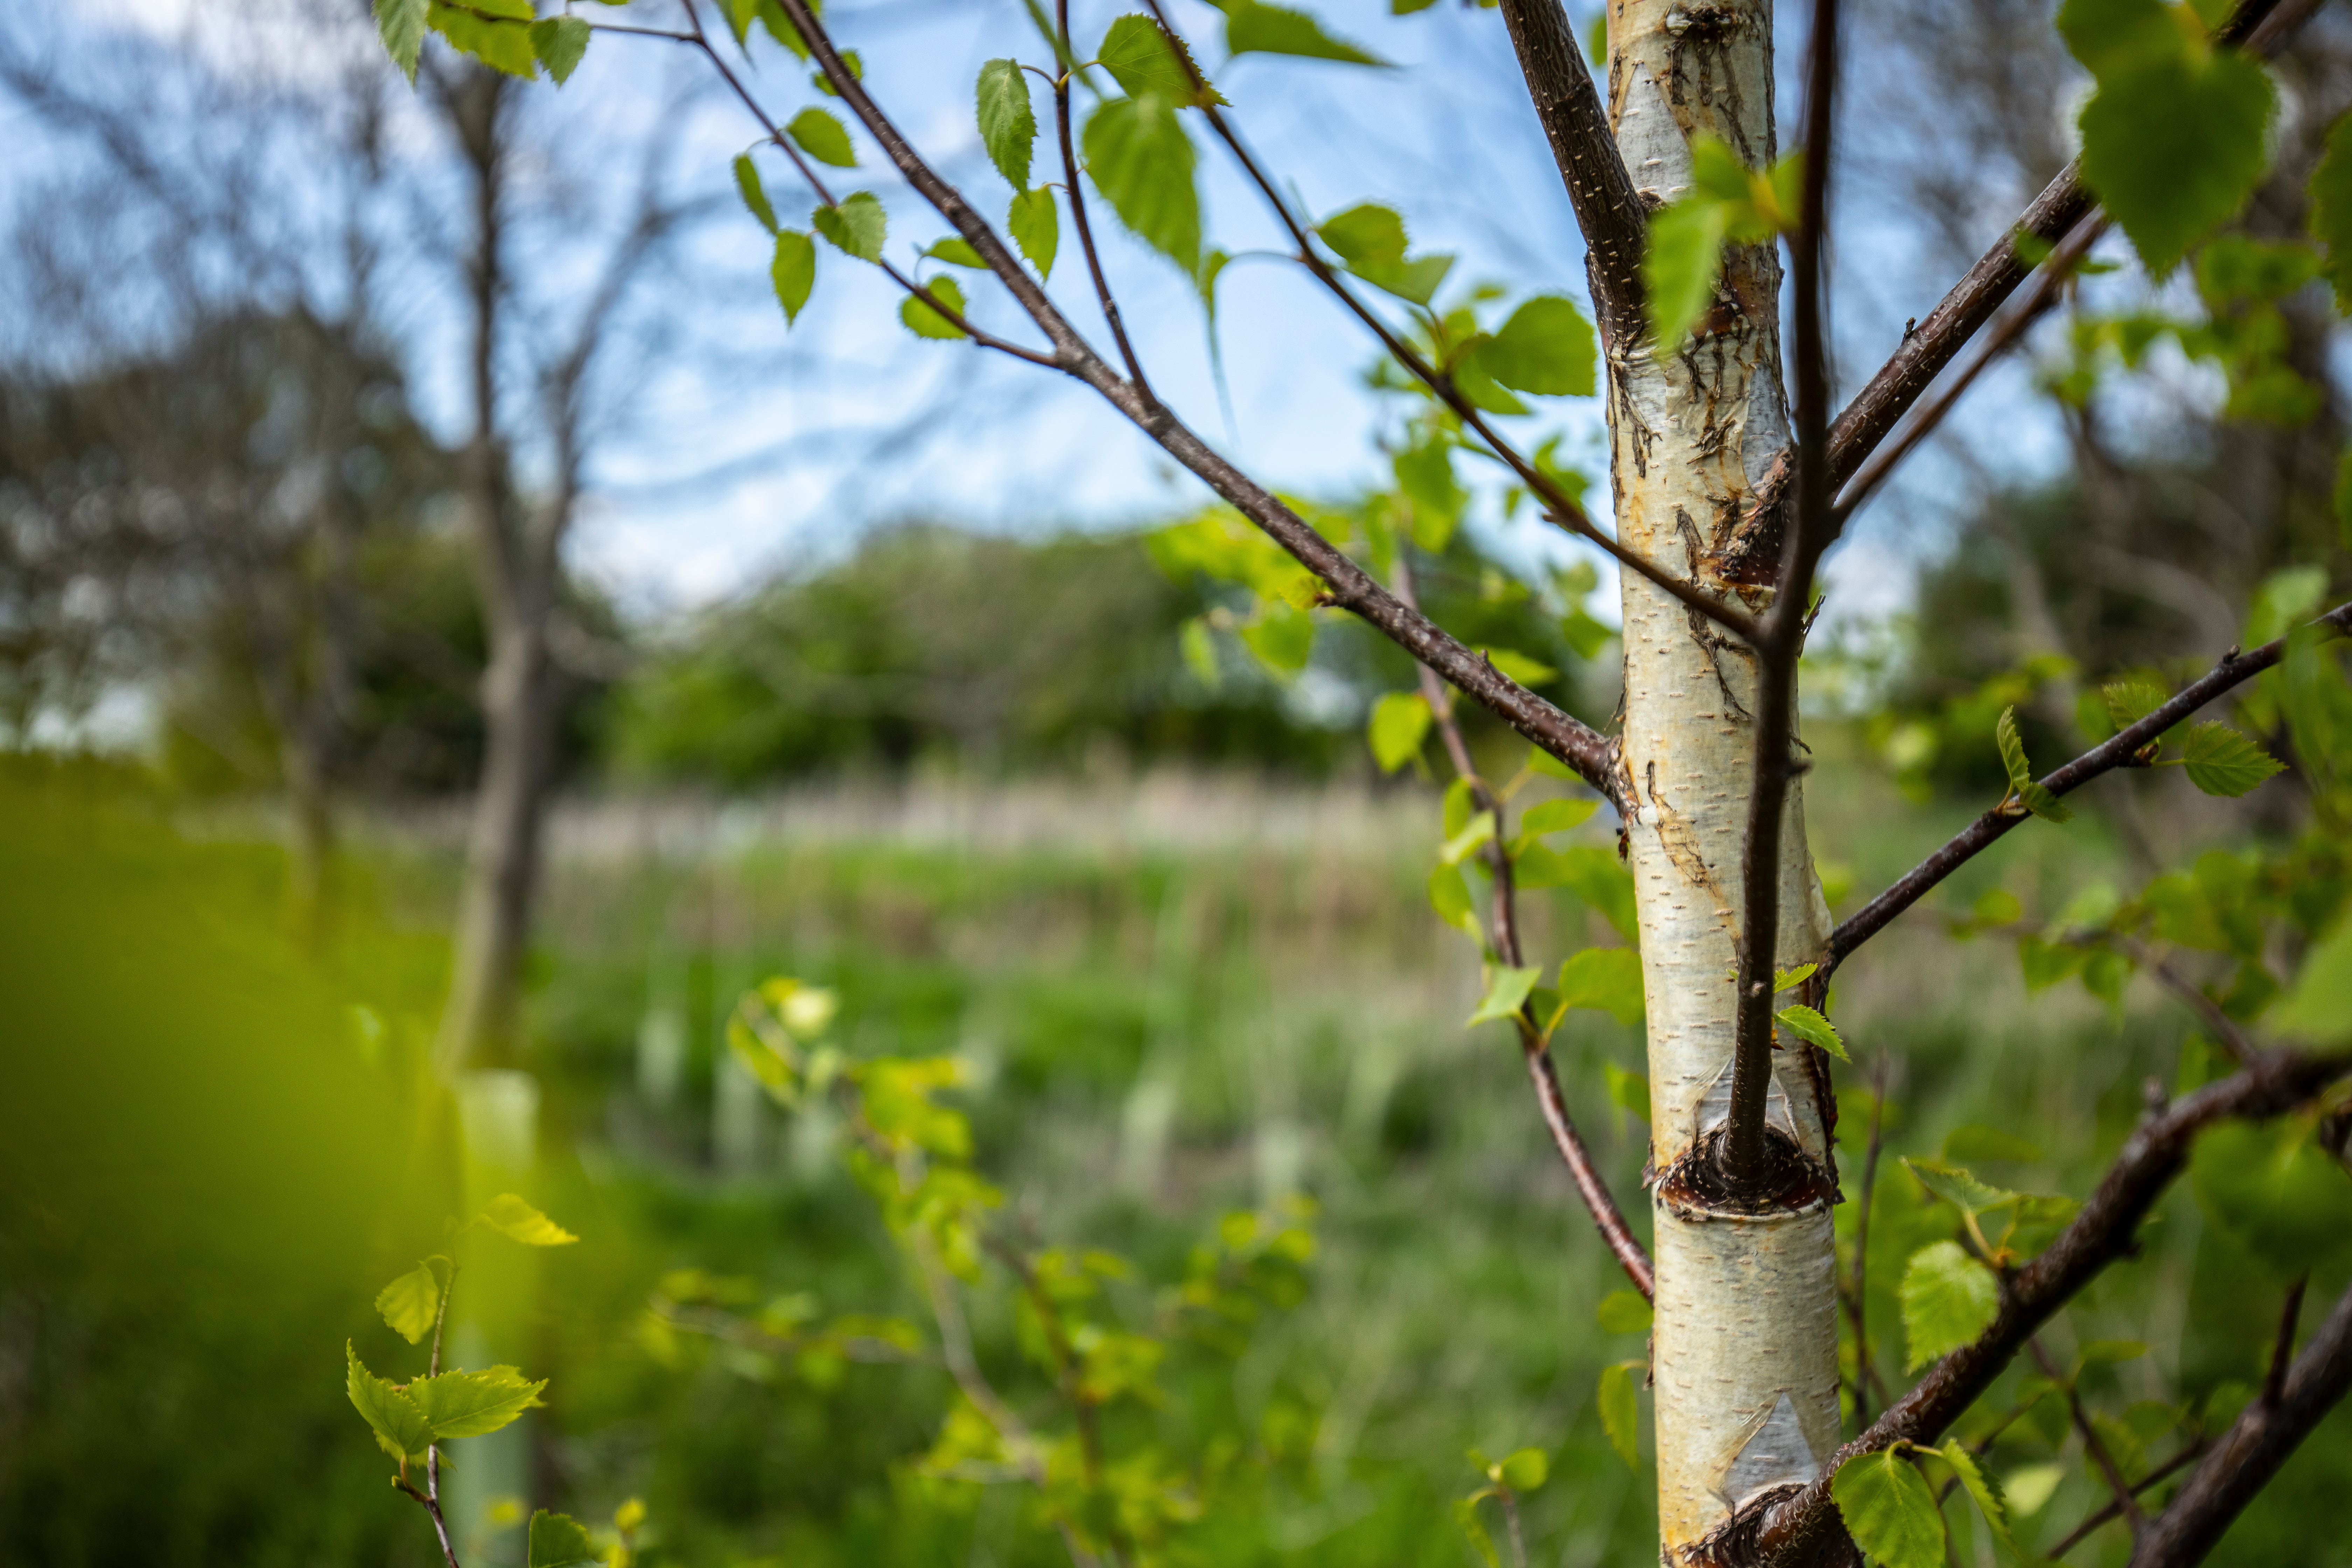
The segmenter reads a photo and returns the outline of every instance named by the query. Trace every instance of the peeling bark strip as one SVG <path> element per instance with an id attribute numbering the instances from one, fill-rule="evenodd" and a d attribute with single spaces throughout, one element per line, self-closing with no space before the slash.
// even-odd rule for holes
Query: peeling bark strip
<path id="1" fill-rule="evenodd" d="M 1776 1178 L 1763 1193 L 1732 1194 L 1709 1177 L 1729 1101 L 1743 861 L 1754 766 L 1757 662 L 1750 648 L 1719 637 L 1653 584 L 1624 574 L 1626 844 L 1636 887 L 1649 1027 L 1656 1294 L 1654 1349 L 1662 1561 L 1676 1565 L 1742 1501 L 1814 1479 L 1840 1438 L 1832 1171 L 1823 1084 L 1791 1057 L 1778 1064 L 1766 1116 Z M 1609 343 L 1612 479 L 1620 540 L 1660 566 L 1735 601 L 1705 563 L 1728 544 L 1758 479 L 1788 439 L 1778 331 L 1779 258 L 1770 245 L 1731 252 L 1718 297 L 1693 341 L 1661 357 L 1642 332 Z M 1770 9 L 1759 0 L 1613 0 L 1610 12 L 1612 125 L 1636 192 L 1648 205 L 1670 201 L 1689 184 L 1691 138 L 1711 133 L 1760 164 L 1774 153 Z M 1790 788 L 1778 879 L 1785 913 L 1775 945 L 1783 965 L 1820 958 L 1830 921 L 1811 873 L 1799 789 Z"/>

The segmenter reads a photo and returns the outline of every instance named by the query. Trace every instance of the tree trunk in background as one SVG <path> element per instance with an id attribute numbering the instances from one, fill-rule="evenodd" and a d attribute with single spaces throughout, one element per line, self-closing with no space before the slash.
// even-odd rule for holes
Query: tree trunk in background
<path id="1" fill-rule="evenodd" d="M 1629 860 L 1635 878 L 1647 1005 L 1656 1290 L 1653 1352 L 1663 1561 L 1675 1565 L 1735 1508 L 1775 1486 L 1811 1479 L 1841 1440 L 1828 1081 L 1809 1047 L 1778 1054 L 1767 1129 L 1780 1178 L 1767 1198 L 1727 1196 L 1716 1176 L 1709 1138 L 1728 1112 L 1746 817 L 1753 776 L 1754 655 L 1638 575 L 1622 574 L 1625 686 L 1622 760 Z M 1769 245 L 1730 251 L 1718 299 L 1692 342 L 1662 357 L 1646 342 L 1609 345 L 1612 479 L 1619 539 L 1666 571 L 1733 595 L 1714 574 L 1712 556 L 1727 540 L 1756 479 L 1789 439 L 1778 338 L 1779 255 Z M 1771 9 L 1758 0 L 1688 8 L 1676 0 L 1614 0 L 1610 10 L 1610 111 L 1625 163 L 1646 202 L 1669 201 L 1690 184 L 1692 137 L 1711 133 L 1759 167 L 1774 156 Z M 1830 926 L 1807 848 L 1800 789 L 1791 784 L 1783 835 L 1779 954 L 1783 965 L 1821 957 Z"/>

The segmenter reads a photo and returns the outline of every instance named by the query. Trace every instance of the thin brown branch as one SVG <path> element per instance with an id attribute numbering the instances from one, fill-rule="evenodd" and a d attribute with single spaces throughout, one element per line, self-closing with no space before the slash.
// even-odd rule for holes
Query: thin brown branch
<path id="1" fill-rule="evenodd" d="M 1731 1087 L 1720 1161 L 1725 1175 L 1736 1183 L 1758 1178 L 1765 1163 L 1764 1124 L 1772 1074 L 1775 984 L 1782 870 L 1780 847 L 1790 784 L 1800 766 L 1794 752 L 1794 679 L 1818 563 L 1836 536 L 1839 520 L 1832 513 L 1827 432 L 1830 389 L 1824 318 L 1827 203 L 1837 61 L 1838 0 L 1815 0 L 1808 48 L 1803 180 L 1799 226 L 1790 239 L 1795 442 L 1798 473 L 1797 523 L 1774 575 L 1775 597 L 1758 650 L 1753 734 L 1753 765 L 1742 866 L 1742 923 L 1739 936 Z"/>
<path id="2" fill-rule="evenodd" d="M 1528 1070 L 1547 1130 L 1601 1237 L 1644 1300 L 1654 1296 L 1653 1263 L 1618 1206 L 1568 1110 L 1550 1049 L 1529 1005 L 1523 1003 L 1514 1018 Z M 1456 775 L 1469 783 L 1477 808 L 1494 814 L 1496 831 L 1486 848 L 1494 881 L 1491 922 L 1497 956 L 1513 968 L 1523 964 L 1516 902 L 1515 869 L 1503 830 L 1503 804 L 1476 771 L 1454 713 L 1451 697 L 1425 664 L 1418 669 L 1421 689 Z M 1413 581 L 1406 552 L 1401 547 L 1394 573 L 1394 590 L 1402 603 L 1418 608 Z"/>
<path id="3" fill-rule="evenodd" d="M 2070 1419 L 2084 1445 L 2084 1450 L 2109 1488 L 2116 1507 L 2126 1518 L 2135 1539 L 2146 1526 L 2146 1517 L 2138 1506 L 2132 1489 L 2085 1412 L 2075 1381 L 2063 1376 L 2036 1336 L 2028 1342 L 2032 1357 L 2046 1377 L 2060 1384 L 2067 1401 Z"/>
<path id="4" fill-rule="evenodd" d="M 1130 379 L 1147 402 L 1155 403 L 1103 269 L 1088 218 L 1072 134 L 1069 87 L 1076 67 L 1066 63 L 1054 81 L 1055 128 L 1074 226 L 1097 300 Z M 1068 0 L 1055 0 L 1056 53 L 1066 61 L 1069 57 Z"/>
<path id="5" fill-rule="evenodd" d="M 2268 1119 L 2295 1109 L 2332 1082 L 2352 1073 L 2352 1056 L 2278 1053 L 2248 1070 L 2182 1096 L 2135 1131 L 2089 1200 L 2049 1247 L 2005 1279 L 2002 1300 L 1992 1323 L 1974 1342 L 1946 1355 L 1864 1434 L 1832 1455 L 1815 1481 L 1770 1509 L 1756 1533 L 1758 1568 L 1790 1568 L 1823 1562 L 1843 1533 L 1830 1491 L 1831 1479 L 1845 1460 L 1903 1441 L 1929 1444 L 1991 1386 L 2029 1337 L 2113 1262 L 2134 1254 L 2139 1223 L 2184 1164 L 2197 1133 L 2224 1119 Z M 2352 1381 L 2352 1298 L 2330 1322 L 2342 1320 L 2343 1377 Z M 2287 1391 L 2286 1406 L 2295 1408 L 2303 1361 Z M 2316 1340 L 2303 1359 L 2307 1363 L 2321 1347 Z"/>
<path id="6" fill-rule="evenodd" d="M 432 1521 L 448 1568 L 460 1568 L 441 1509 L 436 1500 L 418 1490 L 404 1479 L 394 1479 L 397 1489 L 412 1498 L 425 1509 Z"/>
<path id="7" fill-rule="evenodd" d="M 1501 0 L 1500 7 L 1533 103 L 1563 178 L 1587 250 L 1588 279 L 1602 343 L 1633 343 L 1644 335 L 1644 292 L 1641 266 L 1646 244 L 1647 213 L 1617 148 L 1608 116 L 1560 0 Z"/>
<path id="8" fill-rule="evenodd" d="M 2209 1446 L 2201 1437 L 2189 1443 L 2131 1487 L 2134 1495 L 2145 1493 L 2195 1460 L 2207 1451 Z M 2111 1501 L 2086 1517 L 2078 1526 L 2044 1555 L 2053 1560 L 2062 1556 L 2095 1531 L 2123 1515 L 2120 1504 Z"/>
<path id="9" fill-rule="evenodd" d="M 2272 1357 L 2261 1397 L 2262 1403 L 2267 1407 L 2275 1409 L 2284 1398 L 2286 1378 L 2292 1363 L 2294 1342 L 2308 1280 L 2308 1274 L 2296 1278 L 2286 1291 L 2275 1336 Z"/>
<path id="10" fill-rule="evenodd" d="M 2062 796 L 2117 768 L 2143 764 L 2138 753 L 2200 709 L 2254 676 L 2278 664 L 2284 656 L 2287 639 L 2284 637 L 2249 653 L 2231 653 L 2209 672 L 2139 721 L 2049 773 L 2039 782 L 2053 794 Z M 1832 936 L 1826 969 L 1832 969 L 1958 868 L 2021 823 L 2026 814 L 1997 807 L 1987 812 L 1840 925 Z M 2315 617 L 2309 625 L 2352 630 L 2352 601 Z"/>
<path id="11" fill-rule="evenodd" d="M 1088 384 L 1171 455 L 1323 581 L 1326 603 L 1358 615 L 1548 752 L 1560 759 L 1613 802 L 1616 798 L 1613 750 L 1607 739 L 1501 674 L 1475 652 L 1401 603 L 1288 508 L 1216 452 L 1163 405 L 1150 402 L 1115 373 L 1069 324 L 984 220 L 922 161 L 848 69 L 803 0 L 778 0 L 835 89 L 906 179 L 966 239 L 1055 345 L 1055 365 Z"/>
<path id="12" fill-rule="evenodd" d="M 2347 1289 L 2296 1360 L 2276 1402 L 2258 1401 L 2247 1406 L 2136 1545 L 2130 1568 L 2186 1568 L 2202 1559 L 2253 1496 L 2271 1479 L 2316 1423 L 2352 1389 L 2352 1291 Z"/>
<path id="13" fill-rule="evenodd" d="M 2106 938 L 2128 954 L 2156 980 L 2196 1014 L 2240 1068 L 2252 1065 L 2263 1053 L 2212 996 L 2177 970 L 2149 944 L 2129 936 L 2113 935 Z"/>

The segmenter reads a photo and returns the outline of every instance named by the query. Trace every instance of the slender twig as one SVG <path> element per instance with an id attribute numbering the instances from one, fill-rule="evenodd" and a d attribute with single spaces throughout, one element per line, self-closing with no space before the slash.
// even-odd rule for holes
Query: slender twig
<path id="1" fill-rule="evenodd" d="M 2219 1003 L 2203 989 L 2177 970 L 2149 944 L 2125 934 L 2112 934 L 2105 938 L 2126 952 L 2155 979 L 2197 1014 L 2219 1043 L 2240 1067 L 2251 1066 L 2263 1053 Z"/>
<path id="2" fill-rule="evenodd" d="M 1568 1110 L 1549 1043 L 1528 1004 L 1523 1003 L 1513 1020 L 1546 1128 L 1598 1230 L 1633 1284 L 1647 1300 L 1654 1295 L 1653 1263 L 1618 1206 Z M 1515 869 L 1503 830 L 1503 805 L 1475 769 L 1454 713 L 1451 696 L 1425 664 L 1419 670 L 1421 690 L 1456 775 L 1469 784 L 1477 808 L 1494 814 L 1496 832 L 1485 848 L 1493 878 L 1491 921 L 1496 955 L 1513 968 L 1523 964 L 1516 903 Z M 1394 591 L 1402 603 L 1418 607 L 1407 551 L 1401 547 L 1393 572 Z"/>
<path id="3" fill-rule="evenodd" d="M 2131 1487 L 2134 1495 L 2145 1493 L 2203 1455 L 2210 1446 L 2200 1438 L 2189 1443 Z M 2043 1555 L 2053 1560 L 2062 1556 L 2095 1531 L 2122 1515 L 2122 1507 L 2111 1500 L 2084 1519 L 2080 1525 Z"/>
<path id="4" fill-rule="evenodd" d="M 1799 226 L 1790 238 L 1798 517 L 1775 576 L 1774 603 L 1758 647 L 1753 731 L 1753 763 L 1742 867 L 1742 923 L 1739 937 L 1731 1086 L 1727 1123 L 1717 1158 L 1727 1177 L 1754 1181 L 1763 1171 L 1765 1119 L 1772 1074 L 1774 994 L 1782 870 L 1780 847 L 1790 782 L 1800 769 L 1794 752 L 1794 668 L 1802 643 L 1816 567 L 1836 535 L 1838 521 L 1832 511 L 1827 429 L 1830 389 L 1823 314 L 1828 187 L 1837 61 L 1838 0 L 1815 0 L 1808 51 L 1803 180 Z"/>
<path id="5" fill-rule="evenodd" d="M 2201 1561 L 2250 1500 L 2268 1482 L 2317 1422 L 2352 1390 L 2352 1290 L 2347 1290 L 2294 1361 L 2276 1403 L 2255 1402 L 2244 1409 L 2136 1545 L 2131 1568 L 2185 1568 Z"/>
<path id="6" fill-rule="evenodd" d="M 2053 795 L 2063 795 L 2116 768 L 2144 764 L 2139 752 L 2206 704 L 2278 662 L 2284 657 L 2288 638 L 2282 637 L 2248 653 L 2231 653 L 2208 673 L 2140 721 L 2048 774 L 2039 782 Z M 2023 815 L 1998 807 L 1986 813 L 1852 916 L 1832 932 L 1825 970 L 1833 968 L 1957 869 L 2022 821 Z M 2315 617 L 2309 625 L 2352 630 L 2352 601 Z"/>
<path id="7" fill-rule="evenodd" d="M 2352 1071 L 2352 1054 L 2308 1055 L 2274 1052 L 2253 1068 L 2182 1096 L 2136 1129 L 2088 1201 L 2051 1246 L 2006 1278 L 2001 1301 L 1992 1322 L 1975 1341 L 1947 1354 L 1863 1434 L 1827 1458 L 1818 1479 L 1793 1495 L 1768 1505 L 1767 1516 L 1754 1526 L 1756 1568 L 1785 1568 L 1816 1562 L 1841 1530 L 1829 1486 L 1841 1464 L 1860 1454 L 1883 1450 L 1898 1442 L 1930 1443 L 1991 1386 L 2029 1337 L 2113 1262 L 2132 1254 L 2139 1224 L 2184 1164 L 2197 1133 L 2224 1119 L 2263 1120 L 2286 1113 Z M 2346 1377 L 2352 1380 L 2352 1298 L 2337 1309 L 2344 1322 Z M 2297 1409 L 2300 1371 L 2289 1380 L 2285 1407 Z M 2321 1348 L 2316 1337 L 2297 1369 Z"/>
<path id="8" fill-rule="evenodd" d="M 1156 403 L 1124 326 L 1122 317 L 1101 265 L 1087 213 L 1073 142 L 1069 87 L 1077 66 L 1066 64 L 1054 81 L 1055 127 L 1066 179 L 1065 190 L 1095 293 L 1132 384 L 1147 403 Z M 1056 51 L 1065 58 L 1069 57 L 1068 0 L 1055 0 Z"/>
<path id="9" fill-rule="evenodd" d="M 1307 226 L 1248 148 L 1229 119 L 1206 99 L 1208 84 L 1185 50 L 1178 51 L 1203 100 L 1202 111 L 1290 236 L 1296 247 L 1295 259 L 1364 324 L 1390 354 L 1483 440 L 1543 504 L 1548 521 L 1592 543 L 1690 608 L 1752 643 L 1762 629 L 1757 618 L 1688 580 L 1678 578 L 1600 529 L 1578 501 L 1499 435 L 1446 373 L 1429 363 L 1366 304 L 1316 252 Z M 1180 37 L 1168 23 L 1160 0 L 1148 0 L 1156 18 L 1171 37 Z"/>
<path id="10" fill-rule="evenodd" d="M 2068 1405 L 2070 1419 L 2094 1464 L 2109 1488 L 2116 1507 L 2125 1515 L 2135 1538 L 2145 1529 L 2146 1519 L 2123 1472 L 2092 1424 L 2081 1400 L 2075 1380 L 2065 1377 L 2036 1337 L 2028 1339 L 2029 1350 L 2045 1375 L 2062 1386 Z"/>
<path id="11" fill-rule="evenodd" d="M 2288 1288 L 2283 1304 L 2272 1356 L 2261 1397 L 2264 1406 L 2274 1409 L 2282 1402 L 2287 1375 L 2293 1360 L 2294 1344 L 2308 1279 L 2307 1274 L 2297 1278 Z"/>
<path id="12" fill-rule="evenodd" d="M 2014 345 L 2060 300 L 2083 258 L 2109 228 L 2111 220 L 2100 212 L 2084 219 L 2042 265 L 2034 289 L 1995 326 L 1973 356 L 1895 432 L 1847 481 L 1836 502 L 1836 513 L 1842 521 L 1865 502 L 1905 458 L 1932 433 L 1985 369 Z"/>
<path id="13" fill-rule="evenodd" d="M 1855 1343 L 1856 1369 L 1853 1389 L 1855 1426 L 1867 1424 L 1866 1382 L 1878 1387 L 1883 1399 L 1886 1393 L 1871 1352 L 1865 1327 L 1866 1267 L 1869 1230 L 1876 1173 L 1883 1146 L 1883 1127 L 1887 1066 L 1885 1055 L 1882 1052 L 1874 1074 L 1874 1094 L 1861 1189 L 1857 1203 L 1851 1282 L 1846 1294 L 1849 1319 Z"/>

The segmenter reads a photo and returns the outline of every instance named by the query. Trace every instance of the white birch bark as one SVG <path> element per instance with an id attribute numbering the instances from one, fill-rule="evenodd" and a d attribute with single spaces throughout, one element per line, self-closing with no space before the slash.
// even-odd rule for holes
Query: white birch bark
<path id="1" fill-rule="evenodd" d="M 1810 1479 L 1839 1441 L 1834 1247 L 1825 1180 L 1757 1214 L 1691 1188 L 1698 1142 L 1727 1110 L 1746 821 L 1753 772 L 1754 659 L 1748 650 L 1633 573 L 1622 574 L 1625 668 L 1623 761 L 1630 863 L 1635 879 L 1648 1016 L 1656 1309 L 1653 1344 L 1663 1562 L 1675 1565 L 1740 1503 L 1774 1485 Z M 1731 254 L 1715 306 L 1689 343 L 1661 356 L 1645 342 L 1611 344 L 1610 412 L 1616 524 L 1621 541 L 1675 575 L 1713 584 L 1708 558 L 1727 542 L 1754 480 L 1787 440 L 1778 335 L 1779 261 L 1769 245 Z M 1611 0 L 1609 100 L 1612 124 L 1634 185 L 1652 205 L 1673 199 L 1689 184 L 1691 138 L 1712 133 L 1759 167 L 1774 153 L 1770 9 L 1758 0 Z M 1801 789 L 1791 785 L 1783 836 L 1779 959 L 1784 965 L 1821 956 L 1829 927 L 1804 836 Z M 1822 1082 L 1797 1051 L 1778 1053 L 1768 1121 L 1828 1172 Z"/>

